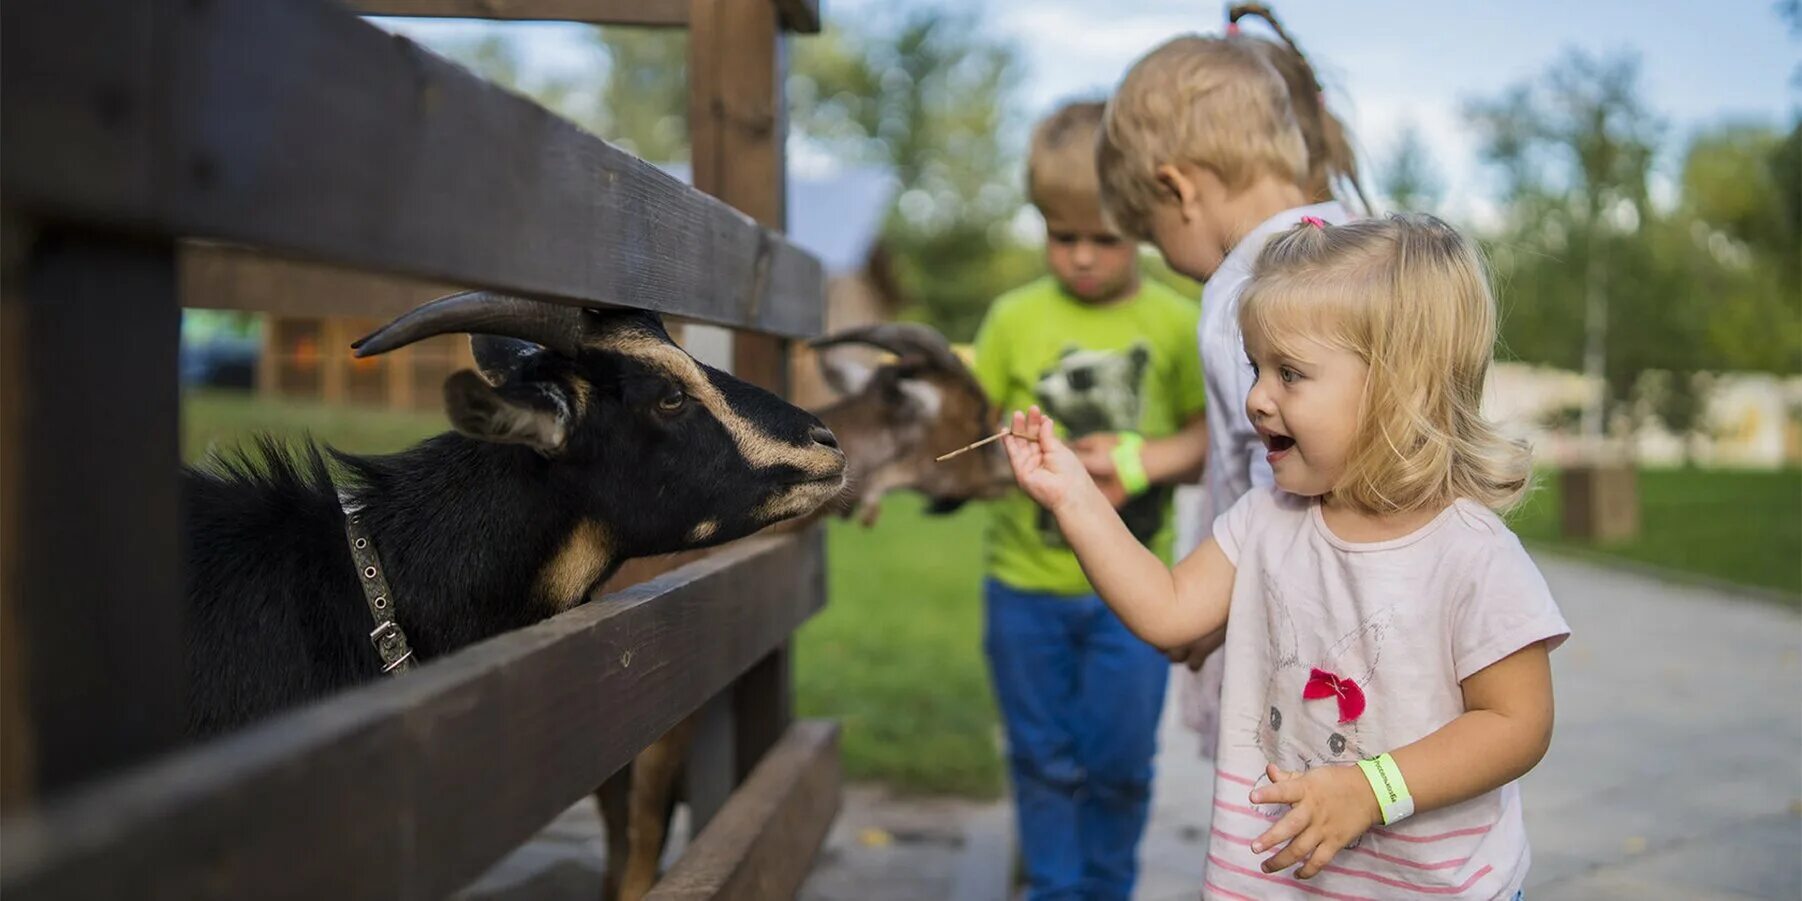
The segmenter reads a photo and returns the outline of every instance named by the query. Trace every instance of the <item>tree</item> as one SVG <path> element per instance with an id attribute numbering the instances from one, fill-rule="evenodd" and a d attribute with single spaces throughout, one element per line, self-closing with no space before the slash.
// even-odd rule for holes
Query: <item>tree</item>
<path id="1" fill-rule="evenodd" d="M 1638 59 L 1625 55 L 1599 60 L 1579 51 L 1567 52 L 1538 83 L 1515 86 L 1496 101 L 1469 103 L 1466 115 L 1480 132 L 1483 157 L 1503 169 L 1517 228 L 1528 222 L 1557 236 L 1559 254 L 1577 258 L 1582 270 L 1583 370 L 1604 385 L 1585 410 L 1584 433 L 1599 440 L 1610 409 L 1631 395 L 1642 361 L 1609 356 L 1611 277 L 1635 271 L 1621 257 L 1644 245 L 1633 237 L 1651 217 L 1648 180 L 1662 126 L 1640 100 Z M 1636 314 L 1628 324 L 1642 328 L 1650 323 Z"/>
<path id="2" fill-rule="evenodd" d="M 1485 158 L 1503 178 L 1504 223 L 1487 238 L 1504 305 L 1503 349 L 1517 358 L 1569 368 L 1581 365 L 1605 386 L 1583 418 L 1592 435 L 1601 423 L 1655 415 L 1679 435 L 1706 428 L 1707 371 L 1754 370 L 1791 373 L 1802 367 L 1802 257 L 1797 243 L 1802 227 L 1798 182 L 1802 180 L 1802 123 L 1785 136 L 1761 125 L 1730 122 L 1700 131 L 1683 148 L 1679 202 L 1666 210 L 1653 206 L 1646 189 L 1662 126 L 1640 100 L 1631 59 L 1598 62 L 1573 53 L 1546 76 L 1466 107 Z"/>
<path id="3" fill-rule="evenodd" d="M 905 292 L 921 301 L 923 316 L 957 339 L 972 335 L 988 301 L 1035 269 L 1008 237 L 1008 224 L 1020 207 L 1018 157 L 1005 141 L 1018 124 L 1010 114 L 1019 79 L 1018 59 L 1012 48 L 984 37 L 976 14 L 929 8 L 874 19 L 852 28 L 834 28 L 797 46 L 788 91 L 794 128 L 801 140 L 846 163 L 883 165 L 895 173 L 899 191 L 884 233 Z"/>
<path id="4" fill-rule="evenodd" d="M 1404 126 L 1394 146 L 1378 175 L 1379 189 L 1394 209 L 1430 213 L 1437 207 L 1442 196 L 1443 184 L 1417 127 L 1411 123 Z"/>

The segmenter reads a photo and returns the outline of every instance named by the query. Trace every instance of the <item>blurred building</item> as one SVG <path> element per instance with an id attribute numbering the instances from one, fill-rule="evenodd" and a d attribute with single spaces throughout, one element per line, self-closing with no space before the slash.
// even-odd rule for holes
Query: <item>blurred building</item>
<path id="1" fill-rule="evenodd" d="M 1781 376 L 1759 373 L 1705 374 L 1707 400 L 1696 429 L 1686 436 L 1667 427 L 1654 413 L 1642 412 L 1630 438 L 1635 459 L 1647 466 L 1697 465 L 1715 467 L 1779 468 L 1802 465 L 1802 376 Z M 1576 372 L 1517 363 L 1498 363 L 1487 384 L 1484 412 L 1514 435 L 1526 438 L 1533 444 L 1537 463 L 1555 466 L 1581 461 L 1587 449 L 1578 431 L 1578 413 L 1593 390 L 1593 381 Z M 1627 422 L 1616 422 L 1617 431 L 1631 428 Z"/>

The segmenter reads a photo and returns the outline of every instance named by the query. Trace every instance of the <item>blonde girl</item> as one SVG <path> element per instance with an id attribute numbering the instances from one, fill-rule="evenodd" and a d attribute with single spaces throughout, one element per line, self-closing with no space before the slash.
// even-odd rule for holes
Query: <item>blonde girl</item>
<path id="1" fill-rule="evenodd" d="M 1465 238 L 1432 216 L 1393 216 L 1335 226 L 1312 217 L 1270 240 L 1257 261 L 1238 313 L 1255 379 L 1245 405 L 1280 490 L 1252 489 L 1214 523 L 1212 536 L 1172 570 L 1133 540 L 1080 463 L 1037 410 L 1017 415 L 1006 447 L 1020 485 L 1056 519 L 1099 593 L 1135 634 L 1161 648 L 1179 647 L 1226 626 L 1219 752 L 1204 896 L 1221 898 L 1396 897 L 1510 898 L 1519 891 L 1530 863 L 1517 782 L 1549 747 L 1554 707 L 1548 654 L 1569 631 L 1540 573 L 1499 516 L 1523 496 L 1531 473 L 1527 448 L 1500 436 L 1478 411 L 1496 333 L 1496 308 L 1479 255 Z"/>

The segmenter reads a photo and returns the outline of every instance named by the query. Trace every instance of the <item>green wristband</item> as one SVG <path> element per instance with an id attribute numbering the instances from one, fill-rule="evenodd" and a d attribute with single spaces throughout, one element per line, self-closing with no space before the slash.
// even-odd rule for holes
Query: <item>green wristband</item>
<path id="1" fill-rule="evenodd" d="M 1358 764 L 1375 794 L 1381 809 L 1384 825 L 1390 825 L 1413 814 L 1415 804 L 1399 768 L 1388 752 L 1377 757 L 1359 761 Z"/>
<path id="2" fill-rule="evenodd" d="M 1150 486 L 1149 478 L 1146 472 L 1142 457 L 1144 439 L 1140 434 L 1132 432 L 1122 432 L 1116 445 L 1111 452 L 1111 459 L 1115 466 L 1118 480 L 1128 496 L 1136 496 L 1145 492 Z"/>

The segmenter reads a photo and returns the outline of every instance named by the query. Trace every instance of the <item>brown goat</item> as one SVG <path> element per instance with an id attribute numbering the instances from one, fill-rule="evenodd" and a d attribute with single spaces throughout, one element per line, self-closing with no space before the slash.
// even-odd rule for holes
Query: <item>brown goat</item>
<path id="1" fill-rule="evenodd" d="M 1013 481 L 998 444 L 940 463 L 934 457 L 988 435 L 999 420 L 979 383 L 938 331 L 914 323 L 883 323 L 845 331 L 813 341 L 825 382 L 842 397 L 814 413 L 835 434 L 846 457 L 847 483 L 838 503 L 780 527 L 786 531 L 809 524 L 834 507 L 841 516 L 854 516 L 865 526 L 874 525 L 882 497 L 893 490 L 912 490 L 928 496 L 932 512 L 950 512 L 969 500 L 998 497 Z M 603 896 L 606 901 L 639 901 L 655 884 L 677 788 L 697 724 L 692 714 L 647 748 L 597 792 L 609 842 Z M 893 355 L 887 362 L 867 366 L 834 356 L 833 349 L 854 345 L 869 346 Z"/>

